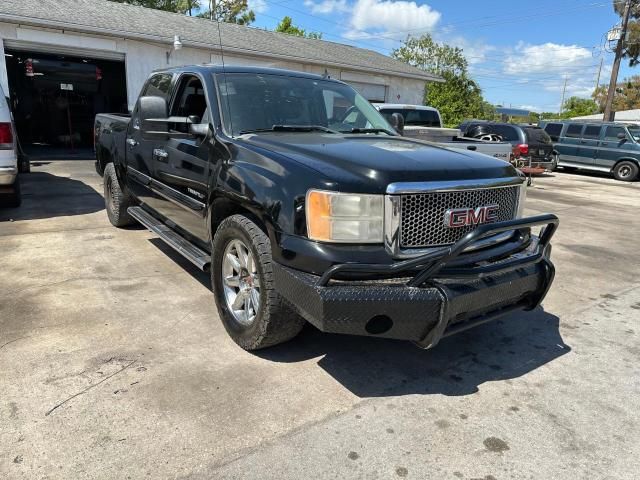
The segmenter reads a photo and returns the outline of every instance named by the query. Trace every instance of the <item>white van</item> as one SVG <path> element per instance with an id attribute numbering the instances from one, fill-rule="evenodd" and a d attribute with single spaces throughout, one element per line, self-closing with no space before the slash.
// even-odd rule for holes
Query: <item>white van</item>
<path id="1" fill-rule="evenodd" d="M 0 206 L 18 207 L 21 202 L 20 186 L 18 176 L 18 165 L 17 144 L 14 125 L 13 126 L 12 118 L 7 99 L 1 85 L 0 86 Z"/>

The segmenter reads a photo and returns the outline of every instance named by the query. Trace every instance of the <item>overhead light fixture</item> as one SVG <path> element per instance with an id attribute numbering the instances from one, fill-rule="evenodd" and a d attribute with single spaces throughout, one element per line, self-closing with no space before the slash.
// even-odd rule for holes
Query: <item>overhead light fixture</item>
<path id="1" fill-rule="evenodd" d="M 173 48 L 173 50 L 169 51 L 166 52 L 166 57 L 167 63 L 168 65 L 170 60 L 172 52 L 174 51 L 181 50 L 183 46 L 180 35 L 174 35 Z"/>

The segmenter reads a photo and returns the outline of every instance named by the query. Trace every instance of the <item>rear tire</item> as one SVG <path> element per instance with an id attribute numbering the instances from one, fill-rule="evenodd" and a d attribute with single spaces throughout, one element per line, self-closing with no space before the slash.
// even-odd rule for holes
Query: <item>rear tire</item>
<path id="1" fill-rule="evenodd" d="M 622 161 L 614 166 L 613 173 L 614 177 L 618 180 L 623 181 L 630 182 L 636 179 L 638 175 L 639 170 L 638 165 L 633 162 L 629 161 Z"/>
<path id="2" fill-rule="evenodd" d="M 253 221 L 242 215 L 233 215 L 222 222 L 215 233 L 213 241 L 211 275 L 212 286 L 219 315 L 226 330 L 235 343 L 245 350 L 252 351 L 276 345 L 294 338 L 303 328 L 305 321 L 290 308 L 275 289 L 273 274 L 273 262 L 269 238 Z"/>
<path id="3" fill-rule="evenodd" d="M 134 204 L 129 194 L 121 186 L 116 173 L 115 167 L 113 163 L 109 163 L 105 168 L 103 181 L 104 189 L 105 206 L 110 223 L 117 227 L 123 227 L 134 223 L 133 219 L 127 212 L 128 207 Z"/>
<path id="4" fill-rule="evenodd" d="M 31 171 L 31 167 L 29 158 L 25 155 L 19 155 L 18 158 L 18 163 L 19 173 L 30 173 Z"/>

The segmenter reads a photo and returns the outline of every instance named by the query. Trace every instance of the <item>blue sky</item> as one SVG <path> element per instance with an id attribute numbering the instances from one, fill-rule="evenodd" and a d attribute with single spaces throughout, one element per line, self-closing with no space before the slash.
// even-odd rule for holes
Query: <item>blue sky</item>
<path id="1" fill-rule="evenodd" d="M 620 20 L 613 11 L 610 0 L 486 0 L 482 1 L 418 0 L 249 0 L 256 14 L 255 27 L 273 29 L 283 16 L 290 15 L 296 25 L 309 31 L 322 32 L 325 40 L 351 44 L 389 54 L 409 34 L 431 33 L 437 40 L 461 47 L 471 64 L 472 75 L 481 86 L 486 99 L 493 103 L 527 108 L 539 111 L 558 111 L 565 77 L 567 81 L 567 95 L 589 96 L 594 88 L 600 60 L 604 60 L 600 83 L 608 83 L 613 56 L 605 46 L 605 33 Z M 620 79 L 635 73 L 625 62 L 621 70 Z"/>

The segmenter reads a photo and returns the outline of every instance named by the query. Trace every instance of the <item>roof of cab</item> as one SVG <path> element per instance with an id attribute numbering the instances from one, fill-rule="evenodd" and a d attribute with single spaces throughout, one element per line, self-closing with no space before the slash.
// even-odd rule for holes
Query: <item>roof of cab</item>
<path id="1" fill-rule="evenodd" d="M 382 108 L 403 109 L 419 110 L 438 111 L 436 108 L 428 106 L 420 105 L 403 104 L 385 103 L 373 103 L 374 107 L 378 108 L 378 109 Z"/>
<path id="2" fill-rule="evenodd" d="M 187 71 L 204 74 L 209 73 L 225 73 L 229 74 L 240 73 L 287 76 L 317 80 L 326 80 L 338 83 L 345 83 L 338 80 L 315 74 L 292 70 L 253 66 L 222 65 L 220 64 L 199 64 L 195 65 L 187 65 L 167 68 L 157 69 L 152 72 L 157 73 L 165 72 L 176 73 L 181 73 Z"/>

